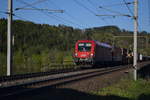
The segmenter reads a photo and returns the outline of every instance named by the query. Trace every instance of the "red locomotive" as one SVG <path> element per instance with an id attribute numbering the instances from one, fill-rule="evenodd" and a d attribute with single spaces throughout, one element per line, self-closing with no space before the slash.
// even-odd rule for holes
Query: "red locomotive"
<path id="1" fill-rule="evenodd" d="M 91 40 L 78 40 L 75 45 L 74 60 L 77 65 L 82 64 L 87 64 L 95 65 L 97 64 L 102 65 L 119 64 L 126 63 L 126 53 L 125 49 L 117 48 L 119 47 L 114 47 L 108 44 L 97 41 Z"/>

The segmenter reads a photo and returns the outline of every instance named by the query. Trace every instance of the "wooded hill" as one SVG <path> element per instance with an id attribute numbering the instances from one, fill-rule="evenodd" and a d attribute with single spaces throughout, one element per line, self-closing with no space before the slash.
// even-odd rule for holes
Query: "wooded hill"
<path id="1" fill-rule="evenodd" d="M 54 62 L 58 63 L 62 63 L 66 60 L 72 60 L 72 54 L 74 47 L 76 41 L 82 39 L 88 39 L 99 40 L 99 41 L 108 43 L 112 45 L 114 44 L 114 45 L 130 49 L 134 48 L 133 47 L 133 38 L 127 37 L 120 37 L 114 38 L 114 36 L 132 36 L 133 32 L 118 28 L 117 26 L 107 26 L 91 28 L 83 30 L 79 29 L 76 29 L 72 27 L 63 25 L 54 26 L 46 24 L 36 24 L 32 22 L 19 20 L 14 20 L 13 23 L 12 28 L 12 32 L 14 36 L 14 44 L 13 48 L 14 56 L 14 64 L 16 68 L 23 68 L 27 66 L 39 66 L 44 66 L 49 65 Z M 0 19 L 0 66 L 6 67 L 6 53 L 7 43 L 7 20 L 5 19 Z M 150 50 L 148 44 L 146 46 L 146 41 L 145 37 L 141 37 L 138 41 L 138 45 L 139 51 L 145 54 L 146 55 L 150 55 Z M 142 36 L 146 36 L 150 38 L 150 34 L 144 31 L 139 33 L 138 34 Z M 39 67 L 38 71 L 42 71 L 41 67 Z M 19 73 L 22 73 L 19 69 L 18 70 Z M 150 41 L 147 42 L 150 43 Z"/>
<path id="2" fill-rule="evenodd" d="M 132 47 L 132 38 L 128 37 L 118 37 L 114 39 L 113 37 L 116 36 L 132 36 L 133 34 L 133 32 L 122 29 L 123 30 L 120 29 L 116 26 L 107 26 L 92 28 L 87 29 L 83 30 L 79 29 L 75 29 L 72 27 L 61 25 L 57 26 L 53 26 L 45 24 L 36 24 L 32 22 L 23 21 L 19 20 L 14 20 L 13 23 L 12 33 L 14 34 L 14 51 L 18 51 L 19 50 L 27 52 L 28 51 L 31 53 L 39 53 L 44 50 L 47 49 L 56 49 L 64 51 L 73 49 L 74 45 L 74 44 L 77 40 L 84 39 L 89 39 L 98 40 L 102 42 L 107 42 L 105 43 L 113 44 L 115 41 L 115 45 L 118 45 L 122 47 L 129 48 L 131 48 L 127 46 L 131 45 Z M 6 51 L 7 27 L 7 23 L 6 19 L 0 19 L 0 52 L 4 52 Z M 141 42 L 145 42 L 143 44 L 139 44 L 139 46 L 143 46 L 143 50 L 144 49 L 146 45 L 145 37 L 141 37 L 138 42 L 143 41 Z M 138 32 L 139 36 L 146 36 L 150 37 L 150 34 L 144 31 L 140 33 L 139 34 Z M 121 41 L 121 45 L 120 43 Z"/>

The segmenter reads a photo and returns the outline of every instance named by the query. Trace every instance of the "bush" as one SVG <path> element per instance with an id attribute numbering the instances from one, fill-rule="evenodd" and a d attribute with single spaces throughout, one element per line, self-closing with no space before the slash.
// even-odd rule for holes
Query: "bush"
<path id="1" fill-rule="evenodd" d="M 0 76 L 5 75 L 6 75 L 7 71 L 6 72 L 7 69 L 7 65 L 6 67 L 7 63 L 7 59 L 5 54 L 4 53 L 0 53 Z"/>

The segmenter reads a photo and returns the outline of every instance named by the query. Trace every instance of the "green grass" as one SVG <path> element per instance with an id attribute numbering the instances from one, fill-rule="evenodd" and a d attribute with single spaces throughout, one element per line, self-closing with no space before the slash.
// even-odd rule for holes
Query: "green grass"
<path id="1" fill-rule="evenodd" d="M 104 88 L 97 92 L 94 92 L 94 94 L 104 96 L 114 95 L 119 97 L 123 97 L 133 100 L 150 100 L 150 80 L 148 81 L 141 79 L 140 79 L 136 81 L 124 79 L 122 80 L 118 83 L 108 87 Z"/>

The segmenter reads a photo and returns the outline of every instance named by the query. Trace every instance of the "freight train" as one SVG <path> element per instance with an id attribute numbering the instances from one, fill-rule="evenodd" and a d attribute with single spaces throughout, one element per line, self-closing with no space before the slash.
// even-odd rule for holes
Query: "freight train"
<path id="1" fill-rule="evenodd" d="M 96 65 L 116 65 L 123 64 L 132 63 L 133 55 L 132 55 L 133 53 L 128 51 L 127 49 L 123 48 L 121 48 L 109 45 L 110 44 L 99 42 L 100 41 L 90 40 L 78 40 L 75 45 L 75 50 L 73 55 L 74 57 L 74 61 L 76 64 L 77 65 L 84 65 L 88 64 L 93 66 Z"/>

